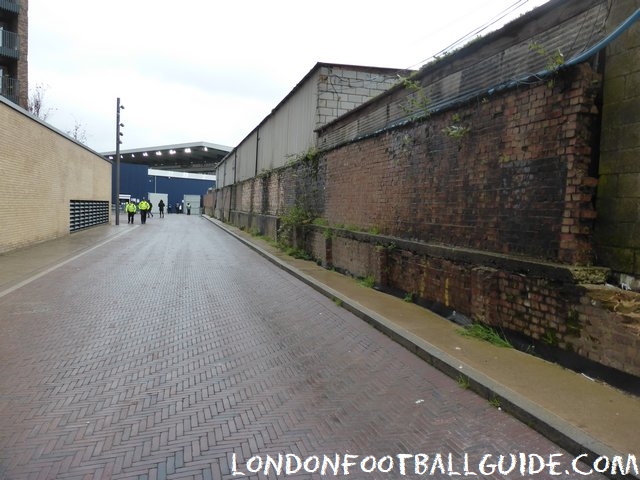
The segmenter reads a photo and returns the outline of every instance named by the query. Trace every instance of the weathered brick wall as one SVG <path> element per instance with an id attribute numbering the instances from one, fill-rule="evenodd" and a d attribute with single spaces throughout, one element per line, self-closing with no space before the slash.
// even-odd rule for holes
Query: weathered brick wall
<path id="1" fill-rule="evenodd" d="M 640 377 L 640 322 L 636 311 L 639 300 L 637 294 L 625 292 L 602 285 L 574 285 L 501 272 L 495 274 L 497 279 L 499 296 L 494 324 L 525 335 L 539 345 L 559 348 L 600 364 Z"/>
<path id="2" fill-rule="evenodd" d="M 237 202 L 248 212 L 283 215 L 296 205 L 328 225 L 310 227 L 296 237 L 297 247 L 303 247 L 324 265 L 359 278 L 372 276 L 380 287 L 399 295 L 410 295 L 413 300 L 445 315 L 456 314 L 522 335 L 532 342 L 557 348 L 636 375 L 640 374 L 640 359 L 634 349 L 640 346 L 640 327 L 635 317 L 601 308 L 588 297 L 585 287 L 578 284 L 590 274 L 596 179 L 592 176 L 596 162 L 599 78 L 587 65 L 578 66 L 547 82 L 503 92 L 361 140 L 343 146 L 256 179 L 257 189 L 248 182 L 237 186 L 244 196 L 253 196 L 253 204 L 240 195 Z M 608 329 L 607 325 L 626 325 L 624 341 Z M 604 282 L 605 269 L 594 269 L 598 282 Z M 621 342 L 625 347 L 616 351 L 613 342 Z M 442 251 L 425 245 L 446 246 Z M 246 219 L 244 226 L 259 224 Z"/>
<path id="3" fill-rule="evenodd" d="M 340 271 L 358 278 L 372 277 L 376 279 L 380 278 L 380 264 L 378 259 L 379 255 L 374 245 L 356 239 L 338 235 L 332 239 L 332 251 L 333 265 Z"/>
<path id="4" fill-rule="evenodd" d="M 593 124 L 597 108 L 595 104 L 598 77 L 585 65 L 555 80 L 553 88 L 545 83 L 529 89 L 518 89 L 432 117 L 426 122 L 399 129 L 331 151 L 327 154 L 326 207 L 324 215 L 330 223 L 354 226 L 364 231 L 373 229 L 392 236 L 443 243 L 504 253 L 521 254 L 562 262 L 583 264 L 592 262 L 590 238 L 595 214 L 592 201 L 596 181 L 588 174 L 592 160 Z"/>
<path id="5" fill-rule="evenodd" d="M 580 355 L 596 362 L 640 376 L 640 322 L 638 312 L 638 307 L 640 300 L 638 293 L 622 291 L 605 286 L 587 286 L 581 293 L 579 304 L 573 303 L 569 306 L 568 315 L 571 323 L 580 335 L 571 335 L 568 340 L 573 350 Z"/>
<path id="6" fill-rule="evenodd" d="M 327 227 L 309 227 L 304 237 L 306 249 L 323 265 L 360 278 L 372 276 L 378 288 L 400 296 L 408 296 L 414 301 L 445 316 L 460 315 L 518 336 L 523 347 L 535 352 L 541 349 L 561 351 L 640 377 L 640 299 L 638 294 L 600 285 L 580 285 L 572 275 L 571 267 L 551 267 L 546 263 L 540 263 L 538 272 L 525 271 L 520 264 L 508 259 L 492 268 L 490 257 L 483 262 L 461 257 L 454 248 L 444 255 L 436 249 L 426 254 L 420 242 L 401 242 L 396 246 L 388 237 Z"/>
<path id="7" fill-rule="evenodd" d="M 216 196 L 213 191 L 209 191 L 203 195 L 203 212 L 205 215 L 214 216 L 214 207 Z"/>
<path id="8" fill-rule="evenodd" d="M 260 212 L 262 209 L 263 198 L 262 197 L 263 192 L 262 185 L 262 178 L 255 178 L 250 182 L 248 182 L 251 193 L 251 200 L 250 211 L 255 212 Z"/>
<path id="9" fill-rule="evenodd" d="M 332 268 L 332 237 L 329 231 L 326 233 L 320 230 L 307 230 L 304 246 L 305 250 L 320 264 L 328 268 Z"/>
<path id="10" fill-rule="evenodd" d="M 0 209 L 0 253 L 70 234 L 70 200 L 98 200 L 111 202 L 111 178 L 112 164 L 96 153 L 74 142 L 6 103 L 0 102 L 0 123 L 4 126 L 0 134 L 0 190 L 6 208 Z"/>
<path id="11" fill-rule="evenodd" d="M 253 196 L 255 179 L 249 180 L 238 184 L 237 194 L 237 198 L 238 202 L 236 204 L 239 210 L 246 212 L 253 212 Z"/>
<path id="12" fill-rule="evenodd" d="M 231 200 L 231 192 L 233 187 L 226 187 L 224 188 L 216 189 L 214 193 L 215 196 L 214 201 L 214 211 L 213 215 L 217 218 L 226 221 L 229 217 L 230 206 Z"/>
<path id="13" fill-rule="evenodd" d="M 281 200 L 283 195 L 283 191 L 281 183 L 281 170 L 270 172 L 262 175 L 258 178 L 260 191 L 260 202 L 256 202 L 255 211 L 264 215 L 278 215 L 282 210 L 282 204 Z"/>

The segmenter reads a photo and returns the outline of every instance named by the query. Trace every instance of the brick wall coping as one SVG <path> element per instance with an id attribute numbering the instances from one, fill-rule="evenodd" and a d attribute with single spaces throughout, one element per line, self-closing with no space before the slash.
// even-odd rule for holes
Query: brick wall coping
<path id="1" fill-rule="evenodd" d="M 414 253 L 471 265 L 475 268 L 482 267 L 493 268 L 540 278 L 544 278 L 553 281 L 589 284 L 605 284 L 610 269 L 603 267 L 566 265 L 543 261 L 528 257 L 484 251 L 447 245 L 426 243 L 382 235 L 356 231 L 340 228 L 315 225 L 307 225 L 306 228 L 324 233 L 328 230 L 342 237 L 362 242 L 409 251 Z"/>

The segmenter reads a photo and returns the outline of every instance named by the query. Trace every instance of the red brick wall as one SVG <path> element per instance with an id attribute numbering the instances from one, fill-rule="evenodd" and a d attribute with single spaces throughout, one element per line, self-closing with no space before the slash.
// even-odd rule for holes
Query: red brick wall
<path id="1" fill-rule="evenodd" d="M 389 235 L 504 253 L 515 253 L 569 263 L 589 263 L 592 259 L 590 237 L 595 213 L 592 204 L 595 182 L 589 175 L 596 92 L 592 86 L 597 77 L 586 68 L 580 68 L 557 80 L 553 88 L 544 83 L 532 88 L 522 88 L 436 115 L 426 122 L 399 129 L 331 151 L 326 156 L 327 176 L 325 217 L 330 223 L 355 226 L 363 230 L 374 229 Z M 468 129 L 467 133 L 458 138 L 444 132 L 453 127 Z"/>
<path id="2" fill-rule="evenodd" d="M 313 227 L 307 234 L 307 250 L 324 265 L 333 266 L 340 271 L 358 277 L 374 276 L 377 286 L 401 296 L 409 292 L 415 301 L 446 316 L 454 311 L 471 319 L 526 338 L 528 345 L 562 350 L 621 371 L 640 376 L 640 322 L 633 306 L 640 304 L 640 295 L 601 285 L 582 285 L 566 280 L 533 274 L 526 275 L 514 268 L 493 268 L 417 252 L 406 246 L 402 248 L 385 246 L 381 236 L 332 229 L 330 235 L 323 233 L 321 227 Z"/>
<path id="3" fill-rule="evenodd" d="M 602 307 L 572 275 L 576 269 L 588 270 L 593 261 L 592 246 L 596 161 L 599 77 L 585 64 L 556 76 L 554 82 L 520 87 L 434 114 L 423 121 L 409 124 L 324 152 L 314 163 L 298 164 L 237 185 L 234 208 L 248 213 L 285 215 L 293 205 L 305 208 L 328 225 L 326 233 L 321 227 L 308 228 L 298 247 L 304 247 L 323 264 L 357 277 L 373 276 L 379 285 L 398 294 L 411 293 L 417 302 L 441 312 L 455 311 L 469 318 L 524 335 L 534 342 L 541 342 L 640 376 L 640 324 L 636 317 Z M 424 245 L 447 246 L 448 254 L 434 254 Z"/>
<path id="4" fill-rule="evenodd" d="M 595 361 L 629 373 L 640 375 L 640 323 L 637 313 L 629 306 L 638 305 L 640 295 L 636 293 L 618 290 L 603 286 L 592 286 L 584 289 L 578 305 L 570 305 L 573 309 L 569 313 L 573 322 L 581 328 L 579 336 L 572 336 L 569 340 L 572 349 L 580 355 Z"/>
<path id="5" fill-rule="evenodd" d="M 255 203 L 255 211 L 267 215 L 277 215 L 283 211 L 283 198 L 284 198 L 281 179 L 282 179 L 282 169 L 268 174 L 264 175 L 255 180 L 259 183 L 260 201 Z"/>
<path id="6" fill-rule="evenodd" d="M 594 161 L 592 151 L 596 138 L 598 76 L 586 65 L 580 65 L 556 78 L 553 85 L 542 83 L 529 87 L 523 86 L 436 114 L 425 120 L 328 151 L 314 165 L 301 163 L 237 184 L 230 207 L 246 213 L 283 215 L 294 205 L 306 208 L 332 225 L 362 231 L 373 231 L 398 238 L 451 245 L 504 254 L 515 254 L 567 264 L 588 265 L 593 262 L 591 238 L 595 214 L 593 204 L 597 180 L 591 176 Z"/>

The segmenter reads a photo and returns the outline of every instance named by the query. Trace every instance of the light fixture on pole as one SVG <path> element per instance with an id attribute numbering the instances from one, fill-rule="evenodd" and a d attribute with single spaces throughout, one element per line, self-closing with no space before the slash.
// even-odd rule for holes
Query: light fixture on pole
<path id="1" fill-rule="evenodd" d="M 119 226 L 120 198 L 120 145 L 122 142 L 120 138 L 123 134 L 119 129 L 125 125 L 120 122 L 120 111 L 125 108 L 120 103 L 120 97 L 117 98 L 116 133 L 116 179 L 115 183 L 116 189 L 115 198 L 116 196 L 116 201 L 115 224 Z"/>

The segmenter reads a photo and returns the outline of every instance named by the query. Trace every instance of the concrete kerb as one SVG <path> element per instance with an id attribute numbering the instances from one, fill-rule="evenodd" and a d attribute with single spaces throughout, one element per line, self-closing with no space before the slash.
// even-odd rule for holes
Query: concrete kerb
<path id="1" fill-rule="evenodd" d="M 588 455 L 580 459 L 589 466 L 597 457 L 604 456 L 611 458 L 623 453 L 618 452 L 570 424 L 563 419 L 466 364 L 412 333 L 311 277 L 266 251 L 259 246 L 237 234 L 218 220 L 205 216 L 209 221 L 271 262 L 322 294 L 333 300 L 339 300 L 342 307 L 359 318 L 365 321 L 439 370 L 457 381 L 464 380 L 471 391 L 490 401 L 494 401 L 499 404 L 501 409 L 541 434 L 574 456 Z M 637 475 L 616 475 L 604 473 L 608 477 L 614 479 L 640 479 Z"/>

